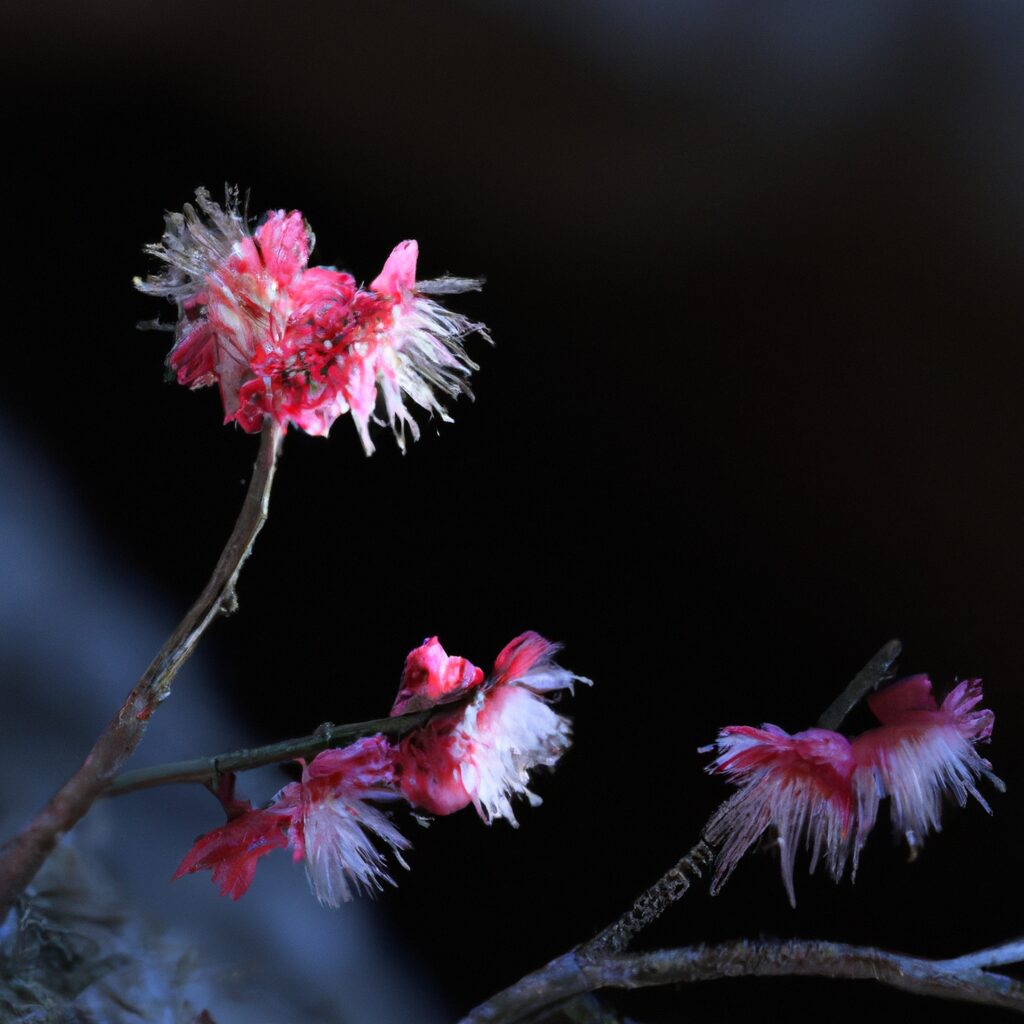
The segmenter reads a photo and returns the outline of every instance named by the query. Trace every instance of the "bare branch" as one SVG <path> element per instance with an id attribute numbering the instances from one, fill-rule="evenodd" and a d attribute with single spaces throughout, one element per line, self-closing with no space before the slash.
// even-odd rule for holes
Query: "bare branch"
<path id="1" fill-rule="evenodd" d="M 268 765 L 312 756 L 327 748 L 341 745 L 362 737 L 378 734 L 401 736 L 424 725 L 436 712 L 432 709 L 399 716 L 337 726 L 328 724 L 319 728 L 312 734 L 259 747 L 242 749 L 227 753 L 133 770 L 118 776 L 107 789 L 105 795 L 114 796 L 168 784 L 183 783 L 216 784 L 218 777 L 227 772 L 240 772 Z M 450 712 L 453 704 L 442 706 L 442 712 Z"/>
<path id="2" fill-rule="evenodd" d="M 714 858 L 714 849 L 702 839 L 697 844 L 647 890 L 637 898 L 630 910 L 581 947 L 581 954 L 586 955 L 623 952 L 638 934 L 661 915 L 669 906 L 685 894 L 694 880 L 701 877 Z"/>
<path id="3" fill-rule="evenodd" d="M 39 813 L 0 851 L 0 918 L 35 875 L 61 836 L 76 824 L 108 786 L 142 739 L 152 714 L 169 695 L 173 679 L 217 614 L 233 611 L 236 605 L 235 587 L 241 569 L 264 522 L 284 429 L 267 417 L 249 486 L 239 517 L 207 585 L 135 685 L 82 764 Z"/>
<path id="4" fill-rule="evenodd" d="M 814 976 L 875 981 L 912 993 L 1005 1008 L 1024 1013 L 1024 984 L 1005 976 L 988 972 L 975 964 L 1018 962 L 1024 949 L 1024 940 L 952 960 L 929 960 L 876 949 L 821 941 L 743 941 L 714 946 L 703 945 L 631 955 L 611 955 L 594 958 L 581 957 L 575 952 L 563 955 L 471 1011 L 461 1024 L 516 1024 L 541 1018 L 564 1002 L 582 994 L 606 988 L 629 989 L 748 976 Z"/>
<path id="5" fill-rule="evenodd" d="M 879 650 L 821 716 L 817 725 L 824 729 L 837 730 L 851 710 L 870 692 L 876 689 L 884 681 L 891 677 L 891 671 L 902 650 L 902 642 L 897 639 L 892 639 Z"/>

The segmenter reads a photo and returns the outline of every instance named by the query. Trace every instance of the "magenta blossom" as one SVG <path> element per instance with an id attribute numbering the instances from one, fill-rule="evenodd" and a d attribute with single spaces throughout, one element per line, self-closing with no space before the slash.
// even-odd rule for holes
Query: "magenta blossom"
<path id="1" fill-rule="evenodd" d="M 875 823 L 881 798 L 889 797 L 893 827 L 916 849 L 929 831 L 940 829 L 941 797 L 946 793 L 963 805 L 971 795 L 989 811 L 974 782 L 983 774 L 1002 788 L 989 763 L 978 755 L 974 745 L 990 737 L 994 716 L 990 710 L 974 710 L 983 698 L 979 679 L 960 683 L 938 708 L 927 676 L 915 676 L 897 683 L 869 698 L 869 705 L 882 725 L 851 740 L 836 732 L 817 728 L 790 736 L 775 725 L 726 727 L 710 749 L 718 753 L 707 771 L 725 774 L 741 788 L 717 810 L 705 830 L 705 840 L 719 851 L 711 891 L 719 892 L 745 852 L 771 827 L 777 836 L 784 885 L 791 903 L 795 905 L 793 871 L 797 848 L 803 843 L 811 852 L 811 871 L 821 859 L 837 882 L 851 860 L 854 875 L 862 848 Z"/>
<path id="2" fill-rule="evenodd" d="M 393 884 L 384 857 L 371 838 L 382 840 L 404 866 L 400 853 L 410 845 L 384 813 L 367 801 L 395 798 L 391 745 L 379 735 L 362 739 L 346 748 L 325 750 L 303 767 L 302 781 L 286 785 L 267 808 L 254 810 L 236 801 L 227 806 L 230 819 L 227 824 L 199 838 L 178 867 L 173 878 L 208 868 L 221 893 L 237 899 L 247 891 L 254 877 L 257 859 L 275 849 L 291 846 L 295 861 L 304 860 L 311 888 L 321 903 L 333 907 L 353 898 L 353 892 L 381 890 L 383 883 Z"/>
<path id="3" fill-rule="evenodd" d="M 410 655 L 394 714 L 410 705 L 410 663 L 419 674 L 414 693 L 425 698 L 418 706 L 431 706 L 476 689 L 466 705 L 435 718 L 402 740 L 395 759 L 403 794 L 413 805 L 439 815 L 450 814 L 472 803 L 487 824 L 499 817 L 517 825 L 511 801 L 517 795 L 525 796 L 533 806 L 541 801 L 528 787 L 530 771 L 539 766 L 554 767 L 570 743 L 570 722 L 550 708 L 549 699 L 557 692 L 589 681 L 557 665 L 553 659 L 560 647 L 529 631 L 512 641 L 497 657 L 492 675 L 481 684 L 481 672 L 462 659 L 447 659 L 435 637 Z"/>
<path id="4" fill-rule="evenodd" d="M 146 250 L 167 265 L 161 273 L 135 283 L 142 292 L 175 300 L 178 310 L 174 344 L 167 361 L 179 382 L 194 388 L 216 383 L 220 387 L 226 422 L 235 422 L 247 431 L 258 431 L 266 415 L 315 435 L 326 435 L 337 417 L 351 411 L 367 454 L 373 451 L 369 422 L 388 423 L 404 450 L 406 429 L 415 439 L 420 433 L 406 402 L 448 421 L 444 399 L 470 393 L 466 379 L 476 366 L 466 355 L 463 340 L 473 332 L 490 339 L 485 327 L 447 309 L 427 296 L 479 289 L 479 280 L 448 277 L 416 282 L 417 242 L 401 242 L 368 289 L 357 288 L 352 275 L 326 267 L 307 267 L 314 237 L 299 212 L 271 211 L 253 233 L 239 210 L 237 189 L 229 189 L 225 209 L 212 201 L 204 188 L 196 191 L 196 208 L 187 204 L 181 214 L 167 214 L 163 240 Z"/>

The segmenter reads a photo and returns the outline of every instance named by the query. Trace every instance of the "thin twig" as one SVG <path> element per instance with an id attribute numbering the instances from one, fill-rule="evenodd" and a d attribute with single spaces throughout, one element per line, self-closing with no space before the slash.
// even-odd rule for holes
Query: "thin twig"
<path id="1" fill-rule="evenodd" d="M 892 639 L 880 649 L 818 719 L 818 727 L 835 731 L 854 707 L 870 692 L 876 689 L 884 681 L 891 677 L 891 671 L 902 650 L 902 642 L 897 639 Z"/>
<path id="2" fill-rule="evenodd" d="M 912 993 L 1010 1009 L 1024 1013 L 1024 983 L 971 965 L 977 960 L 999 964 L 1019 961 L 1022 943 L 1019 939 L 996 949 L 951 960 L 931 960 L 870 948 L 820 941 L 781 941 L 736 942 L 715 946 L 698 946 L 629 955 L 613 955 L 583 960 L 573 953 L 563 955 L 471 1011 L 461 1024 L 515 1024 L 543 1019 L 558 1006 L 579 995 L 606 988 L 630 989 L 747 976 L 818 976 L 832 978 L 872 980 Z"/>
<path id="3" fill-rule="evenodd" d="M 686 893 L 694 880 L 701 877 L 714 858 L 714 849 L 702 839 L 637 899 L 628 911 L 577 950 L 583 957 L 624 951 L 641 931 L 656 920 L 668 907 Z"/>
<path id="4" fill-rule="evenodd" d="M 259 747 L 242 749 L 228 753 L 132 770 L 116 777 L 104 795 L 116 796 L 135 791 L 174 783 L 196 783 L 204 785 L 216 785 L 219 776 L 227 772 L 240 772 L 268 765 L 312 756 L 325 749 L 378 733 L 398 737 L 424 725 L 436 712 L 432 709 L 394 717 L 336 726 L 332 725 L 321 726 L 312 734 Z M 442 711 L 449 712 L 452 705 L 444 705 Z"/>
<path id="5" fill-rule="evenodd" d="M 173 679 L 217 614 L 232 612 L 236 607 L 235 588 L 239 573 L 267 516 L 269 497 L 284 430 L 269 417 L 265 422 L 250 484 L 238 519 L 209 582 L 133 688 L 80 767 L 47 804 L 0 852 L 0 913 L 1 917 L 32 879 L 63 834 L 73 827 L 108 786 L 142 739 L 152 713 L 169 694 Z"/>

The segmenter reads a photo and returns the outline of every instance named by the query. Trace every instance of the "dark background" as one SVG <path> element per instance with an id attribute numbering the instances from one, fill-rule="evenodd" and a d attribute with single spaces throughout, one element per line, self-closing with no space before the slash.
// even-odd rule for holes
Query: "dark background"
<path id="1" fill-rule="evenodd" d="M 509 638 L 529 627 L 566 642 L 563 663 L 596 681 L 571 704 L 578 740 L 516 832 L 463 813 L 414 835 L 413 871 L 374 906 L 455 1013 L 596 931 L 689 847 L 727 787 L 703 775 L 697 748 L 730 722 L 806 728 L 874 650 L 894 634 L 906 641 L 905 670 L 931 672 L 942 692 L 958 677 L 981 674 L 998 720 L 990 757 L 1010 788 L 990 819 L 976 806 L 954 809 L 913 866 L 879 826 L 853 886 L 797 870 L 798 909 L 789 909 L 772 853 L 748 857 L 718 898 L 696 890 L 649 935 L 652 945 L 763 935 L 836 938 L 941 957 L 1021 933 L 1020 842 L 1024 408 L 1021 206 L 1024 9 L 1001 4 L 415 3 L 114 3 L 9 9 L 3 46 L 5 330 L 0 408 L 65 475 L 110 554 L 110 574 L 146 579 L 183 609 L 203 583 L 238 508 L 257 442 L 220 424 L 218 395 L 161 384 L 167 337 L 134 332 L 135 321 L 171 314 L 129 287 L 150 265 L 140 250 L 200 184 L 250 187 L 253 210 L 302 208 L 319 237 L 314 262 L 336 264 L 369 281 L 399 239 L 419 239 L 422 274 L 486 274 L 484 293 L 451 302 L 492 326 L 495 349 L 474 341 L 476 398 L 402 457 L 382 431 L 370 460 L 343 419 L 328 440 L 289 436 L 267 527 L 240 584 L 241 613 L 214 628 L 203 649 L 254 743 L 386 712 L 406 653 L 429 634 L 485 667 Z M 875 1007 L 951 1021 L 966 1011 L 863 985 L 805 981 L 729 982 L 623 1002 L 645 1020 L 727 1020 L 757 1005 L 772 1018 L 853 1020 Z M 214 900 L 212 888 L 194 885 L 182 899 Z"/>

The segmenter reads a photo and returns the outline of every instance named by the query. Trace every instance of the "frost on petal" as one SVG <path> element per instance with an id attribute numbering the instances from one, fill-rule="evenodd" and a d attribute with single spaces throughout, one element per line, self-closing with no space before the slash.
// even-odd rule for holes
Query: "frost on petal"
<path id="1" fill-rule="evenodd" d="M 542 801 L 528 787 L 530 771 L 539 766 L 553 768 L 570 745 L 571 727 L 568 719 L 554 712 L 546 701 L 530 690 L 519 686 L 509 685 L 497 687 L 482 695 L 478 708 L 467 709 L 467 716 L 476 711 L 475 722 L 466 722 L 470 738 L 460 764 L 462 782 L 480 816 L 489 824 L 496 818 L 504 818 L 514 826 L 518 825 L 511 802 L 513 796 L 522 795 L 535 807 Z"/>
<path id="2" fill-rule="evenodd" d="M 484 677 L 483 671 L 462 657 L 449 657 L 435 635 L 409 653 L 406 660 L 398 694 L 390 714 L 394 716 L 426 709 L 456 699 L 467 690 L 480 684 Z"/>
<path id="3" fill-rule="evenodd" d="M 987 709 L 975 710 L 983 698 L 980 680 L 964 680 L 937 706 L 928 676 L 918 675 L 894 684 L 870 698 L 869 704 L 883 725 L 858 736 L 852 743 L 857 765 L 854 781 L 861 817 L 872 820 L 882 797 L 890 798 L 890 817 L 895 834 L 904 836 L 914 852 L 930 832 L 941 830 L 942 797 L 951 796 L 961 807 L 973 796 L 987 812 L 991 810 L 975 784 L 982 775 L 1002 789 L 1002 782 L 992 774 L 991 764 L 977 753 L 975 744 L 990 737 L 995 715 Z"/>
<path id="4" fill-rule="evenodd" d="M 369 804 L 367 800 L 388 798 L 392 794 L 386 789 L 393 781 L 394 748 L 380 734 L 357 741 L 348 747 L 323 751 L 305 768 L 301 785 L 302 793 L 301 833 L 293 836 L 296 859 L 305 858 L 307 876 L 314 893 L 322 904 L 333 907 L 352 899 L 355 893 L 379 891 L 384 883 L 393 884 L 385 856 L 374 843 L 375 838 L 387 845 L 402 864 L 400 853 L 411 845 L 383 812 Z"/>
<path id="5" fill-rule="evenodd" d="M 380 891 L 385 883 L 394 884 L 388 870 L 386 858 L 373 843 L 371 834 L 382 840 L 397 854 L 411 845 L 382 812 L 359 799 L 338 795 L 311 802 L 303 817 L 303 827 L 306 871 L 312 890 L 321 904 L 334 907 L 352 899 L 355 893 Z"/>
<path id="6" fill-rule="evenodd" d="M 212 200 L 206 188 L 196 189 L 196 205 L 185 204 L 182 213 L 166 213 L 165 228 L 161 242 L 145 246 L 144 251 L 167 265 L 160 273 L 151 275 L 144 281 L 136 280 L 136 287 L 145 294 L 164 297 L 183 303 L 204 291 L 206 283 L 212 274 L 227 264 L 229 258 L 247 235 L 244 220 L 240 213 L 237 186 L 226 189 L 226 200 L 224 208 Z"/>
<path id="7" fill-rule="evenodd" d="M 854 761 L 849 743 L 843 735 L 827 730 L 813 729 L 790 736 L 773 724 L 757 728 L 738 726 L 723 728 L 716 741 L 717 758 L 708 766 L 708 772 L 725 774 L 741 788 L 716 811 L 705 829 L 704 839 L 719 851 L 711 891 L 718 893 L 743 855 L 771 826 L 777 834 L 783 881 L 791 904 L 795 906 L 793 875 L 796 852 L 802 841 L 810 851 L 812 872 L 822 858 L 832 878 L 839 881 L 855 840 L 852 784 Z"/>
<path id="8" fill-rule="evenodd" d="M 205 188 L 196 190 L 196 207 L 187 203 L 181 214 L 167 214 L 162 242 L 146 247 L 146 251 L 166 265 L 163 271 L 135 284 L 146 294 L 165 297 L 177 303 L 178 319 L 168 363 L 180 383 L 195 387 L 219 384 L 227 422 L 234 421 L 248 431 L 259 430 L 264 414 L 248 397 L 240 395 L 241 389 L 254 378 L 253 360 L 262 352 L 276 350 L 286 331 L 293 302 L 291 291 L 303 274 L 313 239 L 299 212 L 272 211 L 252 236 L 238 206 L 238 190 L 228 189 L 224 208 L 213 202 Z"/>
<path id="9" fill-rule="evenodd" d="M 295 809 L 294 784 L 282 791 L 277 802 L 267 809 L 241 811 L 225 825 L 199 838 L 177 868 L 172 880 L 200 870 L 211 870 L 213 882 L 222 894 L 238 900 L 252 884 L 258 859 L 276 849 L 286 847 Z"/>

